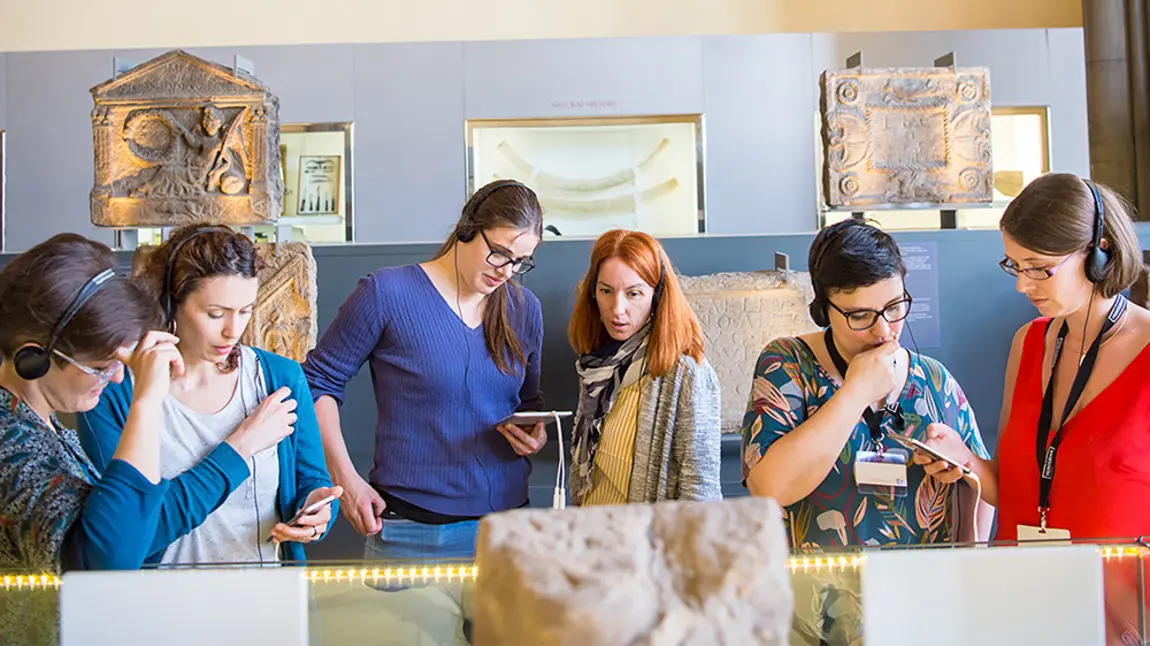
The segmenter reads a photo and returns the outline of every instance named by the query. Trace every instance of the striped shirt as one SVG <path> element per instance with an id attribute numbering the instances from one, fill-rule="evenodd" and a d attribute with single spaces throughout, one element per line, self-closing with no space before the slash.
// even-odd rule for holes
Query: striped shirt
<path id="1" fill-rule="evenodd" d="M 602 505 L 623 504 L 627 502 L 634 457 L 634 451 L 638 412 L 642 396 L 642 390 L 648 378 L 644 377 L 619 391 L 603 423 L 603 429 L 595 455 L 591 489 L 582 505 Z"/>

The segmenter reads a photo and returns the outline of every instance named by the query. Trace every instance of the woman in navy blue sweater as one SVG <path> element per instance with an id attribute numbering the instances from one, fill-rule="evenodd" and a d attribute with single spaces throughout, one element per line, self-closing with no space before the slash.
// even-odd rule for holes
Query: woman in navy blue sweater
<path id="1" fill-rule="evenodd" d="M 480 516 L 528 504 L 529 457 L 547 442 L 542 424 L 527 429 L 498 423 L 517 411 L 540 409 L 539 373 L 543 328 L 539 299 L 511 279 L 533 268 L 532 256 L 542 237 L 542 212 L 533 190 L 517 182 L 500 180 L 480 188 L 463 207 L 462 216 L 433 259 L 424 263 L 378 269 L 360 280 L 304 364 L 323 439 L 328 467 L 335 483 L 344 487 L 343 513 L 359 533 L 367 537 L 367 559 L 471 558 Z M 374 464 L 366 480 L 357 472 L 348 454 L 338 416 L 346 385 L 367 361 L 370 365 L 378 416 L 375 432 Z"/>

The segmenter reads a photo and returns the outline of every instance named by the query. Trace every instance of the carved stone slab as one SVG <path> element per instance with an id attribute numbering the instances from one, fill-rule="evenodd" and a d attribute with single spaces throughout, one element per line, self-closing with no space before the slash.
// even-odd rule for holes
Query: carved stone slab
<path id="1" fill-rule="evenodd" d="M 820 77 L 822 128 L 824 151 L 824 199 L 828 207 L 871 208 L 896 205 L 910 205 L 988 203 L 992 201 L 991 121 L 989 72 L 987 68 L 944 68 L 843 69 L 825 71 Z"/>
<path id="2" fill-rule="evenodd" d="M 482 520 L 477 541 L 474 643 L 478 646 L 614 646 L 752 644 L 763 646 L 783 646 L 788 643 L 794 607 L 787 540 L 779 507 L 773 499 L 745 497 L 704 503 L 675 501 L 652 504 L 580 507 L 561 510 L 523 509 L 489 515 Z"/>
<path id="3" fill-rule="evenodd" d="M 749 397 L 755 363 L 762 349 L 769 341 L 782 336 L 791 336 L 817 330 L 806 309 L 814 296 L 808 273 L 789 271 L 763 271 L 746 273 L 722 273 L 696 277 L 681 276 L 680 281 L 687 299 L 700 321 L 705 340 L 705 355 L 716 371 L 722 394 L 721 419 L 723 433 L 739 433 Z"/>
<path id="4" fill-rule="evenodd" d="M 283 180 L 280 168 L 278 99 L 254 77 L 176 50 L 158 57 L 91 89 L 95 106 L 92 112 L 95 171 L 94 185 L 89 197 L 93 225 L 110 227 L 175 226 L 191 223 L 255 224 L 276 221 L 283 212 Z"/>
<path id="5" fill-rule="evenodd" d="M 316 263 L 309 244 L 300 242 L 287 242 L 278 245 L 278 255 L 274 244 L 256 243 L 256 249 L 264 267 L 258 277 L 260 282 L 255 310 L 241 342 L 302 362 L 317 341 L 317 296 Z M 134 253 L 131 272 L 136 275 L 143 269 L 147 256 L 156 249 L 151 246 L 141 246 Z"/>

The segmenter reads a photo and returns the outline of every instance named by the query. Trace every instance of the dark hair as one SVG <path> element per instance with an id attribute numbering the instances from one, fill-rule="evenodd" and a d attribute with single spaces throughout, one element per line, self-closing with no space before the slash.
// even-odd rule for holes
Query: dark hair
<path id="1" fill-rule="evenodd" d="M 175 312 L 200 285 L 206 279 L 218 276 L 239 276 L 256 279 L 262 267 L 253 243 L 246 237 L 224 226 L 188 225 L 177 230 L 148 256 L 141 278 L 164 310 L 165 322 L 172 329 Z M 238 365 L 240 349 L 238 344 L 220 366 L 222 372 L 232 372 Z"/>
<path id="2" fill-rule="evenodd" d="M 1093 239 L 1096 209 L 1093 191 L 1080 177 L 1067 173 L 1051 173 L 1036 178 L 1009 204 L 1000 222 L 1000 229 L 1025 248 L 1044 255 L 1061 256 L 1086 249 Z M 1141 247 L 1131 218 L 1132 207 L 1108 187 L 1096 183 L 1102 202 L 1104 216 L 1102 238 L 1108 242 L 1109 259 L 1104 266 L 1098 288 L 1101 295 L 1106 298 L 1114 296 L 1133 285 L 1142 271 Z"/>
<path id="3" fill-rule="evenodd" d="M 529 231 L 541 239 L 543 231 L 542 209 L 534 190 L 514 180 L 497 180 L 478 189 L 464 205 L 459 221 L 454 225 L 451 233 L 432 258 L 437 259 L 452 251 L 457 243 L 473 241 L 479 232 L 501 227 L 506 227 L 519 231 Z M 517 281 L 507 281 L 488 296 L 489 301 L 484 311 L 483 322 L 486 348 L 502 373 L 511 374 L 515 365 L 525 363 L 526 357 L 510 323 L 508 297 L 509 291 L 517 304 L 522 304 L 523 296 Z"/>
<path id="4" fill-rule="evenodd" d="M 11 360 L 18 349 L 26 343 L 47 344 L 54 328 L 82 288 L 91 278 L 108 269 L 117 269 L 116 255 L 106 246 L 76 234 L 66 233 L 56 235 L 18 255 L 0 271 L 0 352 L 5 360 Z M 154 299 L 135 282 L 122 278 L 115 278 L 104 284 L 76 313 L 59 336 L 55 348 L 72 357 L 101 359 L 111 357 L 117 349 L 139 341 L 147 331 L 159 327 L 160 317 Z"/>
<path id="5" fill-rule="evenodd" d="M 808 264 L 814 295 L 810 310 L 811 317 L 818 326 L 825 327 L 830 324 L 826 314 L 827 298 L 831 292 L 847 292 L 872 285 L 895 276 L 905 279 L 906 269 L 897 243 L 892 236 L 879 228 L 861 220 L 850 218 L 822 229 L 813 241 L 809 251 Z"/>

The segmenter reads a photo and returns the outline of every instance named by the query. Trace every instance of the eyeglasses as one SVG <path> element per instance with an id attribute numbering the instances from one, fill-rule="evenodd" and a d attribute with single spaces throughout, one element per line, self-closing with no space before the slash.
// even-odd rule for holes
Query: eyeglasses
<path id="1" fill-rule="evenodd" d="M 827 301 L 830 306 L 844 316 L 851 330 L 860 331 L 867 330 L 876 324 L 880 315 L 889 323 L 893 323 L 904 320 L 910 313 L 912 301 L 911 296 L 907 295 L 902 299 L 890 304 L 881 310 L 873 310 L 865 309 L 845 311 L 832 302 Z"/>
<path id="2" fill-rule="evenodd" d="M 53 354 L 54 354 L 83 372 L 100 380 L 101 385 L 112 380 L 118 372 L 122 369 L 123 365 L 120 361 L 116 360 L 108 367 L 102 370 L 91 367 L 84 364 L 53 348 Z"/>
<path id="3" fill-rule="evenodd" d="M 494 268 L 501 268 L 511 265 L 514 273 L 518 275 L 522 275 L 534 268 L 534 262 L 530 256 L 517 259 L 510 257 L 505 253 L 495 249 L 487 237 L 484 231 L 480 228 L 480 234 L 487 245 L 490 251 L 485 261 Z"/>
<path id="4" fill-rule="evenodd" d="M 999 266 L 1008 274 L 1016 277 L 1021 274 L 1033 280 L 1046 280 L 1054 276 L 1060 267 L 1075 255 L 1072 254 L 1053 265 L 1042 267 L 1034 267 L 1022 268 L 1009 258 L 1005 258 L 999 262 Z"/>

